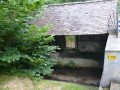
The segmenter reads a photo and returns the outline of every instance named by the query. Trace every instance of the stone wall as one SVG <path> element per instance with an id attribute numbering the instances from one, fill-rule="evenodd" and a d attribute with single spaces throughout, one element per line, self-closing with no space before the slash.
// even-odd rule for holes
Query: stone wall
<path id="1" fill-rule="evenodd" d="M 63 35 L 82 35 L 97 34 L 101 34 L 108 33 L 115 34 L 117 29 L 117 1 L 112 0 L 110 1 L 104 1 L 88 2 L 84 2 L 68 3 L 64 4 L 52 5 L 45 6 L 47 11 L 44 11 L 44 16 L 35 20 L 31 21 L 31 23 L 35 23 L 38 27 L 40 27 L 44 25 L 47 25 L 52 24 L 52 26 L 49 31 L 48 34 Z"/>
<path id="2" fill-rule="evenodd" d="M 77 50 L 79 50 L 81 52 L 87 52 L 100 53 L 104 53 L 105 48 L 108 35 L 106 34 L 102 34 L 104 35 L 86 35 L 76 36 L 76 46 Z"/>

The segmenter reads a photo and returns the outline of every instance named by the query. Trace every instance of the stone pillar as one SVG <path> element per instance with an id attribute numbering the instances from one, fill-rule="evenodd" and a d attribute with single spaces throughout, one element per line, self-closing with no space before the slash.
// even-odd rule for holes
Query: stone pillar
<path id="1" fill-rule="evenodd" d="M 55 39 L 54 45 L 55 43 L 55 45 L 60 47 L 62 49 L 59 51 L 63 51 L 66 47 L 66 36 L 62 35 L 59 35 L 54 37 Z"/>
<path id="2" fill-rule="evenodd" d="M 120 83 L 120 38 L 116 38 L 116 35 L 109 35 L 106 46 L 104 60 L 104 65 L 103 72 L 100 84 L 101 87 L 109 87 L 111 82 L 115 82 Z"/>

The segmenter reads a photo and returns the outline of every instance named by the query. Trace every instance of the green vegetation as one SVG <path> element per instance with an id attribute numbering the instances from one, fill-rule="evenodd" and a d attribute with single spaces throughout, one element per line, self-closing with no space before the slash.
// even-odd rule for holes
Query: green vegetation
<path id="1" fill-rule="evenodd" d="M 44 0 L 0 0 L 0 72 L 3 73 L 20 73 L 20 75 L 27 76 L 34 78 L 41 79 L 44 75 L 49 74 L 53 71 L 51 68 L 54 64 L 55 66 L 55 59 L 49 57 L 49 54 L 53 52 L 55 52 L 56 46 L 49 46 L 48 43 L 52 41 L 53 39 L 54 41 L 53 36 L 47 36 L 47 34 L 46 33 L 50 26 L 50 25 L 39 28 L 37 28 L 37 26 L 33 24 L 30 24 L 29 21 L 38 17 L 38 16 L 42 16 L 41 10 L 44 8 L 40 7 L 44 4 Z"/>
<path id="2" fill-rule="evenodd" d="M 75 42 L 76 36 L 73 36 L 69 35 L 71 36 L 66 36 L 66 47 L 69 48 L 75 48 Z"/>
<path id="3" fill-rule="evenodd" d="M 119 16 L 120 18 L 120 0 L 118 0 L 118 6 Z"/>
<path id="4" fill-rule="evenodd" d="M 74 61 L 70 60 L 68 63 L 68 66 L 71 68 L 75 68 L 75 64 Z"/>
<path id="5" fill-rule="evenodd" d="M 75 36 L 71 36 L 73 35 L 69 36 L 66 36 L 66 41 L 68 42 L 75 41 Z"/>
<path id="6" fill-rule="evenodd" d="M 91 1 L 89 0 L 46 0 L 45 4 L 51 4 L 62 3 L 75 2 L 80 2 Z"/>
<path id="7" fill-rule="evenodd" d="M 26 77 L 26 78 L 14 76 L 2 75 L 4 76 L 0 76 L 0 90 L 98 90 L 98 88 L 97 88 L 82 86 L 74 84 L 70 84 L 62 82 L 47 80 L 42 79 L 36 84 L 33 83 L 32 80 Z"/>
<path id="8" fill-rule="evenodd" d="M 77 85 L 73 84 L 69 85 L 71 84 L 67 84 L 61 89 L 64 90 L 91 90 L 87 88 L 83 88 Z"/>

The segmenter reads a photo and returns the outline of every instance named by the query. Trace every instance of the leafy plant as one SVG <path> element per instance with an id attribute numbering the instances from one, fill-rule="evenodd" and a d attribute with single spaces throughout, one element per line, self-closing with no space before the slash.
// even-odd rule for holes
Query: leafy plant
<path id="1" fill-rule="evenodd" d="M 66 36 L 66 41 L 69 42 L 75 41 L 75 36 L 69 35 L 71 36 Z"/>
<path id="2" fill-rule="evenodd" d="M 47 30 L 51 27 L 51 25 L 40 27 L 42 28 L 38 28 L 36 25 L 32 24 L 29 23 L 30 20 L 37 18 L 38 14 L 40 16 L 42 15 L 41 12 L 43 10 L 42 5 L 44 4 L 44 0 L 0 0 L 0 66 L 1 72 L 3 68 L 8 71 L 12 73 L 16 73 L 19 72 L 23 74 L 23 75 L 27 75 L 31 77 L 32 78 L 42 78 L 44 75 L 49 74 L 53 71 L 51 68 L 54 64 L 55 66 L 55 59 L 49 57 L 49 54 L 56 51 L 55 50 L 59 47 L 55 46 L 50 46 L 47 44 L 53 40 L 53 36 L 49 36 L 46 34 Z"/>
<path id="3" fill-rule="evenodd" d="M 71 68 L 75 68 L 75 64 L 71 59 L 68 64 L 69 67 Z"/>

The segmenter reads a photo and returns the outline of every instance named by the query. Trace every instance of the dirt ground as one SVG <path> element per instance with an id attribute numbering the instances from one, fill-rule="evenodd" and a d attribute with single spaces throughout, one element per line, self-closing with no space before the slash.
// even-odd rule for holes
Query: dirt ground
<path id="1" fill-rule="evenodd" d="M 42 79 L 35 84 L 32 82 L 34 81 L 27 77 L 20 77 L 12 75 L 0 75 L 0 90 L 98 90 L 98 89 L 97 87 L 93 87 L 85 85 L 76 84 L 63 82 L 51 80 Z"/>
<path id="2" fill-rule="evenodd" d="M 55 80 L 68 82 L 87 85 L 95 86 L 99 86 L 102 73 L 102 69 L 98 68 L 72 68 L 66 67 L 62 68 L 58 67 L 54 67 L 54 72 L 50 75 L 48 75 L 44 78 Z"/>

